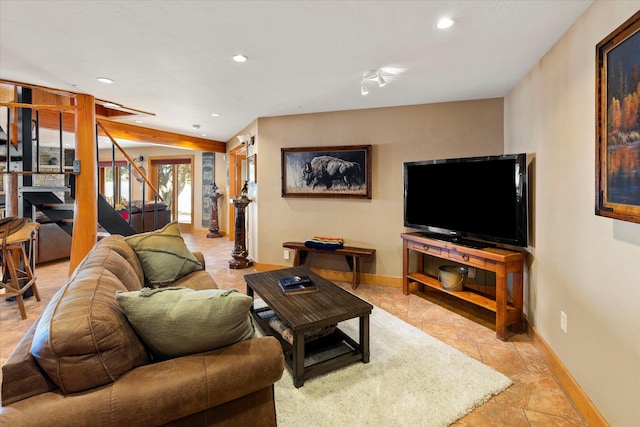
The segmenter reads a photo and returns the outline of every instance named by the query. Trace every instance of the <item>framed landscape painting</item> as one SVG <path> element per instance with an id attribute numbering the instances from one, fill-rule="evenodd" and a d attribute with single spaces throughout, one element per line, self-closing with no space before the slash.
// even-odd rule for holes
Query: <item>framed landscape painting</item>
<path id="1" fill-rule="evenodd" d="M 281 148 L 282 184 L 282 197 L 333 198 L 358 198 L 371 199 L 371 145 L 354 146 Z"/>
<path id="2" fill-rule="evenodd" d="M 638 12 L 598 44 L 596 48 L 597 80 L 596 91 L 596 215 L 640 223 L 640 12 Z"/>

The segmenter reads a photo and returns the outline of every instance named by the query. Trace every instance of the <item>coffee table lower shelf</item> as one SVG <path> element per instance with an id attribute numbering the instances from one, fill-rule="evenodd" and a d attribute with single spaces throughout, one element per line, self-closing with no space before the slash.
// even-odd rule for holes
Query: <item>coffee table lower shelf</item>
<path id="1" fill-rule="evenodd" d="M 272 309 L 267 307 L 252 310 L 253 319 L 265 335 L 273 336 L 280 341 L 285 359 L 285 365 L 294 378 L 294 384 L 296 388 L 301 387 L 306 379 L 320 375 L 358 361 L 368 362 L 368 355 L 364 355 L 360 345 L 337 327 L 334 332 L 326 336 L 309 341 L 304 343 L 304 352 L 303 373 L 300 378 L 296 378 L 294 372 L 295 358 L 294 346 L 285 339 L 269 325 L 270 316 L 262 318 L 259 314 L 273 313 Z"/>

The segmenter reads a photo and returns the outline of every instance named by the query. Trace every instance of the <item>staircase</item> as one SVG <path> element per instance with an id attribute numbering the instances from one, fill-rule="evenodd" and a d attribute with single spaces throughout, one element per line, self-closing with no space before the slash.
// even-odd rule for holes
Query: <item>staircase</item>
<path id="1" fill-rule="evenodd" d="M 51 221 L 55 223 L 71 236 L 73 232 L 73 226 L 74 206 L 69 204 L 65 203 L 51 191 L 24 191 L 23 196 L 24 200 L 48 217 Z M 110 234 L 119 234 L 126 237 L 137 233 L 131 226 L 109 203 L 102 195 L 98 195 L 98 224 Z"/>
<path id="2" fill-rule="evenodd" d="M 64 230 L 67 234 L 72 235 L 73 229 L 73 206 L 65 203 L 51 191 L 24 191 L 28 189 L 23 189 L 23 199 L 42 213 Z M 32 190 L 38 187 L 31 187 Z"/>
<path id="3" fill-rule="evenodd" d="M 71 192 L 71 199 L 75 198 L 75 178 L 80 169 L 79 160 L 76 166 L 75 154 L 63 148 L 64 114 L 75 114 L 75 106 L 71 96 L 66 96 L 28 87 L 15 87 L 15 96 L 11 101 L 0 100 L 0 108 L 4 114 L 6 129 L 0 129 L 0 174 L 13 174 L 21 176 L 18 191 L 18 200 L 13 201 L 13 208 L 17 203 L 20 216 L 32 217 L 33 208 L 42 213 L 61 228 L 71 236 L 74 228 L 74 205 L 63 201 L 57 194 Z M 103 196 L 99 194 L 97 201 L 98 227 L 112 234 L 129 236 L 137 233 L 136 229 Z M 145 174 L 109 133 L 100 122 L 96 121 L 95 125 L 112 141 L 112 168 L 115 168 L 115 150 L 117 149 L 125 159 L 129 168 L 129 178 L 135 171 L 142 179 L 142 200 L 145 200 L 145 188 L 150 188 L 156 202 L 163 199 Z M 52 150 L 40 140 L 40 125 L 59 130 L 58 147 Z M 34 179 L 39 175 L 61 175 L 66 177 L 64 183 L 46 181 L 38 185 Z M 51 100 L 51 103 L 33 104 L 33 98 Z M 58 114 L 58 125 L 51 127 L 51 120 Z M 154 208 L 153 224 L 155 228 L 156 212 Z M 94 226 L 83 221 L 81 226 Z M 145 229 L 143 213 L 142 229 Z M 131 199 L 131 193 L 127 199 Z"/>
<path id="4" fill-rule="evenodd" d="M 135 229 L 117 212 L 100 193 L 98 196 L 98 222 L 105 230 L 111 234 L 119 234 L 125 236 L 129 236 L 137 233 Z"/>

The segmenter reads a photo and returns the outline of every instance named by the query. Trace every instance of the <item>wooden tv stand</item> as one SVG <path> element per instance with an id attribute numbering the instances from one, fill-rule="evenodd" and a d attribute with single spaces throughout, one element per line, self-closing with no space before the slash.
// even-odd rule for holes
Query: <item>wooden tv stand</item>
<path id="1" fill-rule="evenodd" d="M 426 237 L 419 233 L 403 233 L 401 236 L 403 240 L 403 294 L 409 294 L 409 282 L 417 282 L 422 290 L 427 286 L 495 312 L 496 318 L 496 337 L 504 342 L 507 338 L 507 326 L 512 325 L 515 333 L 524 333 L 523 303 L 523 273 L 525 253 L 498 248 L 489 247 L 485 248 L 473 248 L 449 242 Z M 467 290 L 456 292 L 442 288 L 437 277 L 430 276 L 424 272 L 424 254 L 443 259 L 447 259 L 457 263 L 489 271 L 496 272 L 496 295 L 495 299 Z M 412 251 L 418 253 L 417 271 L 410 272 L 410 255 Z M 507 283 L 507 274 L 512 274 L 513 283 L 512 299 L 508 302 Z"/>

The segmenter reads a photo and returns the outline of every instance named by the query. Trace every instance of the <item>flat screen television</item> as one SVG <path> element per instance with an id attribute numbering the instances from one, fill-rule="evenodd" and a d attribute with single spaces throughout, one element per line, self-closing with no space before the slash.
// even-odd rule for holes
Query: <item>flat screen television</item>
<path id="1" fill-rule="evenodd" d="M 527 193 L 526 154 L 460 158 L 409 162 L 403 163 L 404 199 L 404 223 L 405 227 L 418 229 L 433 237 L 478 247 L 490 246 L 482 243 L 491 242 L 523 247 L 527 245 Z"/>

